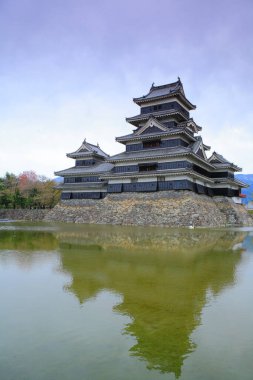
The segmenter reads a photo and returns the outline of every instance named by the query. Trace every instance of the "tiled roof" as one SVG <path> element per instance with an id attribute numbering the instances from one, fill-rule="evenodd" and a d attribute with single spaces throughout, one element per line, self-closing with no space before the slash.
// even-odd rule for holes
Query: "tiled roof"
<path id="1" fill-rule="evenodd" d="M 244 182 L 239 180 L 235 178 L 234 179 L 230 178 L 220 178 L 215 182 L 222 183 L 226 183 L 235 184 L 245 188 L 249 187 L 249 185 Z"/>
<path id="2" fill-rule="evenodd" d="M 190 148 L 179 146 L 181 147 L 176 147 L 152 149 L 137 151 L 127 152 L 123 152 L 119 154 L 110 157 L 108 161 L 113 162 L 118 160 L 141 159 L 152 158 L 161 157 L 169 155 L 174 155 L 178 154 L 191 152 Z"/>
<path id="3" fill-rule="evenodd" d="M 210 158 L 208 160 L 211 164 L 218 168 L 221 168 L 230 167 L 237 171 L 241 171 L 242 169 L 236 165 L 232 163 L 225 158 L 220 154 L 219 154 L 214 151 Z"/>
<path id="4" fill-rule="evenodd" d="M 192 144 L 191 145 L 191 150 L 195 153 L 197 153 L 199 149 L 201 146 L 201 142 L 202 141 L 198 140 Z"/>
<path id="5" fill-rule="evenodd" d="M 179 111 L 181 110 L 170 109 L 172 110 L 167 110 L 155 112 L 148 113 L 136 115 L 135 116 L 126 118 L 126 121 L 129 122 L 142 120 L 146 120 L 153 116 L 156 118 L 158 118 L 169 115 L 170 116 L 172 116 L 178 114 L 182 115 L 184 118 L 185 120 L 185 117 L 182 112 Z"/>
<path id="6" fill-rule="evenodd" d="M 133 99 L 135 103 L 139 104 L 155 98 L 165 97 L 168 96 L 172 96 L 175 94 L 179 94 L 189 106 L 193 109 L 197 108 L 193 105 L 186 99 L 184 91 L 182 82 L 181 81 L 178 77 L 178 81 L 171 83 L 159 86 L 155 86 L 153 83 L 150 89 L 149 93 L 141 97 L 135 98 Z"/>
<path id="7" fill-rule="evenodd" d="M 174 133 L 180 132 L 184 129 L 175 127 L 176 128 L 167 128 L 167 131 L 164 131 L 152 133 L 146 133 L 144 132 L 138 135 L 136 135 L 136 130 L 131 134 L 126 135 L 118 137 L 116 137 L 116 141 L 121 140 L 122 138 L 122 140 L 130 138 L 138 138 L 144 136 L 159 136 L 168 135 Z"/>
<path id="8" fill-rule="evenodd" d="M 155 159 L 159 159 L 167 157 L 176 157 L 177 155 L 181 155 L 188 154 L 192 155 L 199 160 L 209 168 L 215 168 L 216 166 L 205 158 L 205 156 L 201 157 L 193 150 L 193 143 L 187 147 L 179 146 L 175 147 L 161 148 L 144 149 L 139 151 L 123 152 L 116 155 L 110 157 L 107 161 L 112 162 L 122 161 L 141 160 L 151 159 L 151 160 Z"/>
<path id="9" fill-rule="evenodd" d="M 104 152 L 98 145 L 94 145 L 89 143 L 84 140 L 81 146 L 77 151 L 70 153 L 67 154 L 68 157 L 74 158 L 79 157 L 90 156 L 94 154 L 96 154 L 105 158 L 107 158 L 110 156 Z"/>
<path id="10" fill-rule="evenodd" d="M 186 121 L 181 122 L 177 125 L 180 126 L 188 127 L 192 129 L 193 129 L 193 131 L 197 133 L 197 132 L 202 130 L 202 127 L 196 124 L 194 120 L 192 119 L 194 118 L 190 118 Z"/>
<path id="11" fill-rule="evenodd" d="M 218 169 L 225 168 L 232 168 L 236 171 L 242 171 L 242 168 L 241 168 L 236 165 L 232 163 L 215 163 L 211 162 L 212 165 Z"/>
<path id="12" fill-rule="evenodd" d="M 104 152 L 97 144 L 97 146 L 92 144 L 89 144 L 92 150 L 95 152 L 99 155 L 106 157 L 110 156 Z"/>
<path id="13" fill-rule="evenodd" d="M 60 171 L 55 172 L 55 175 L 61 176 L 70 175 L 82 175 L 97 174 L 106 172 L 110 171 L 113 167 L 114 166 L 110 163 L 106 162 L 96 165 L 87 167 L 73 167 Z"/>
<path id="14" fill-rule="evenodd" d="M 180 134 L 181 133 L 183 133 L 190 137 L 193 140 L 197 139 L 186 130 L 187 129 L 181 128 L 176 127 L 174 128 L 168 128 L 168 130 L 164 132 L 148 133 L 143 133 L 139 135 L 137 135 L 134 133 L 128 135 L 117 137 L 116 136 L 116 141 L 121 142 L 129 141 L 134 140 L 140 140 L 152 138 L 156 137 L 158 138 L 163 137 Z"/>
<path id="15" fill-rule="evenodd" d="M 145 97 L 146 99 L 155 97 L 162 96 L 180 91 L 182 90 L 182 86 L 179 85 L 179 82 L 174 82 L 176 83 L 173 83 L 161 86 L 155 86 L 151 87 L 150 91 Z"/>
<path id="16" fill-rule="evenodd" d="M 217 158 L 218 161 L 220 161 L 220 163 L 225 163 L 229 164 L 232 162 L 230 162 L 220 154 L 219 154 L 215 152 L 212 153 L 214 154 L 210 157 L 210 161 L 213 159 Z"/>
<path id="17" fill-rule="evenodd" d="M 177 81 L 172 83 L 159 86 L 155 86 L 153 83 L 148 94 L 143 96 L 144 97 L 136 98 L 135 97 L 136 100 L 145 98 L 146 99 L 150 99 L 150 98 L 162 96 L 177 92 L 181 92 L 184 94 L 183 86 L 180 80 Z"/>

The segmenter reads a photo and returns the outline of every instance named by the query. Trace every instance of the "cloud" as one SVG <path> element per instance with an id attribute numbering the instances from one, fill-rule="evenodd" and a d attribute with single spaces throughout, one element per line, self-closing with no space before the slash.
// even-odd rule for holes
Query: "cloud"
<path id="1" fill-rule="evenodd" d="M 24 170 L 33 169 L 42 174 L 52 176 L 53 171 L 72 165 L 71 160 L 65 158 L 65 153 L 76 149 L 85 137 L 92 142 L 99 142 L 102 148 L 112 154 L 125 148 L 114 141 L 115 136 L 129 134 L 133 128 L 125 122 L 124 118 L 139 113 L 131 98 L 146 94 L 153 80 L 157 85 L 176 80 L 178 74 L 184 83 L 186 94 L 198 108 L 192 115 L 198 124 L 203 125 L 203 135 L 206 143 L 243 167 L 245 171 L 253 172 L 251 156 L 252 125 L 253 49 L 251 38 L 253 27 L 251 20 L 253 6 L 251 1 L 243 0 L 238 8 L 238 1 L 184 1 L 158 0 L 154 10 L 143 0 L 121 2 L 114 0 L 105 1 L 97 0 L 66 0 L 63 8 L 61 0 L 38 2 L 30 0 L 2 1 L 0 7 L 0 170 L 2 174 L 8 170 L 17 173 Z"/>

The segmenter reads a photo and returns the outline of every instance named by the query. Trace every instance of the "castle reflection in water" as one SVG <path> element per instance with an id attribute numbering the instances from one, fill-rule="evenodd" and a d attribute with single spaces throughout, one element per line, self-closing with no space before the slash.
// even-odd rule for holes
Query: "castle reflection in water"
<path id="1" fill-rule="evenodd" d="M 34 256 L 38 254 L 38 250 L 58 252 L 60 262 L 59 270 L 71 275 L 71 282 L 63 289 L 72 294 L 85 306 L 85 302 L 105 290 L 112 291 L 122 296 L 122 302 L 114 307 L 113 312 L 128 316 L 132 319 L 125 327 L 123 333 L 134 337 L 136 343 L 130 350 L 129 354 L 138 358 L 146 363 L 147 368 L 157 370 L 163 373 L 173 373 L 178 379 L 185 358 L 196 348 L 191 336 L 193 332 L 201 323 L 201 314 L 209 293 L 216 295 L 226 287 L 234 284 L 236 268 L 241 260 L 243 251 L 239 246 L 245 237 L 245 233 L 232 231 L 188 230 L 173 230 L 150 228 L 95 226 L 66 226 L 54 231 L 30 231 L 16 230 L 14 239 L 12 231 L 1 231 L 0 249 L 19 249 L 26 258 L 27 265 L 31 265 Z"/>

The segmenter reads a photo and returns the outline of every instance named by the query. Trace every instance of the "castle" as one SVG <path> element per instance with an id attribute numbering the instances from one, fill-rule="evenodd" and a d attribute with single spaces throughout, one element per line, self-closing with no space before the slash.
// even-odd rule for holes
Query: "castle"
<path id="1" fill-rule="evenodd" d="M 125 152 L 111 156 L 107 155 L 100 147 L 84 141 L 78 150 L 72 153 L 68 153 L 66 156 L 75 160 L 75 167 L 55 172 L 56 175 L 64 177 L 64 181 L 59 187 L 62 191 L 61 200 L 78 199 L 102 199 L 109 193 L 134 192 L 152 192 L 174 190 L 186 190 L 210 196 L 222 196 L 233 197 L 239 204 L 241 188 L 248 186 L 234 177 L 234 173 L 242 170 L 238 166 L 228 161 L 220 154 L 213 152 L 208 159 L 206 152 L 211 148 L 204 144 L 201 137 L 197 134 L 203 129 L 195 123 L 189 112 L 197 108 L 185 96 L 183 85 L 179 77 L 176 82 L 159 86 L 152 85 L 147 95 L 132 100 L 140 107 L 140 114 L 127 118 L 127 122 L 134 126 L 134 131 L 130 134 L 116 138 L 117 142 L 125 145 Z"/>

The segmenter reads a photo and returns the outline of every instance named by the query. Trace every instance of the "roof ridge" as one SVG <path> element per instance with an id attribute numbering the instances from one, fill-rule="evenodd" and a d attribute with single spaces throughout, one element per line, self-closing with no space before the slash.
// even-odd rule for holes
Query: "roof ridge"
<path id="1" fill-rule="evenodd" d="M 153 85 L 152 85 L 151 89 L 159 89 L 175 86 L 176 84 L 180 84 L 181 82 L 182 81 L 178 80 L 175 82 L 169 83 L 162 85 L 157 86 Z"/>
<path id="2" fill-rule="evenodd" d="M 98 148 L 98 145 L 97 145 L 90 143 L 86 142 L 87 144 L 95 147 Z"/>

